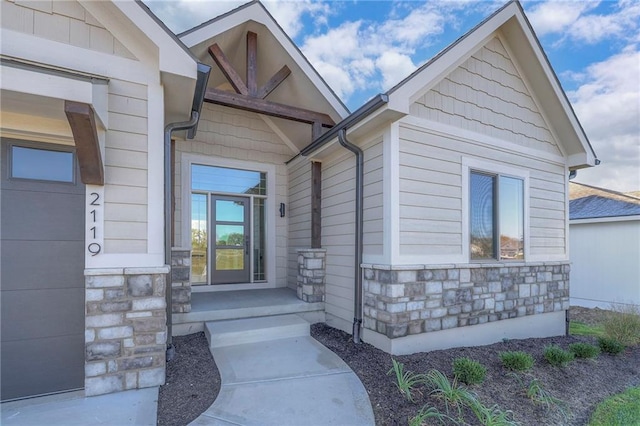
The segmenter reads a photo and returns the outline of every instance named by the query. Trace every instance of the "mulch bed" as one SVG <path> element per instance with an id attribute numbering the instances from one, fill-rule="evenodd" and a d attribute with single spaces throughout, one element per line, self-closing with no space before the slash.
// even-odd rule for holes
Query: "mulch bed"
<path id="1" fill-rule="evenodd" d="M 167 364 L 165 385 L 160 387 L 158 403 L 157 424 L 161 426 L 170 426 L 187 425 L 212 405 L 220 390 L 221 382 L 219 373 L 209 349 L 204 331 L 190 335 L 173 337 L 173 342 L 175 349 L 175 357 Z"/>
<path id="2" fill-rule="evenodd" d="M 458 357 L 468 357 L 482 362 L 487 368 L 486 381 L 481 385 L 470 388 L 485 406 L 497 405 L 503 410 L 511 410 L 516 421 L 523 425 L 585 425 L 596 405 L 608 396 L 622 391 L 628 387 L 640 385 L 640 347 L 630 348 L 618 357 L 602 354 L 595 360 L 576 360 L 564 368 L 551 367 L 542 356 L 545 345 L 555 344 L 567 349 L 569 344 L 575 342 L 596 342 L 593 338 L 569 336 L 537 339 L 513 340 L 480 347 L 467 347 L 394 357 L 398 361 L 405 364 L 405 369 L 417 373 L 424 373 L 436 368 L 452 379 L 452 361 Z M 323 324 L 316 324 L 311 326 L 311 335 L 342 358 L 356 372 L 369 394 L 377 425 L 407 425 L 408 419 L 416 415 L 423 405 L 434 406 L 445 413 L 445 405 L 429 394 L 429 389 L 422 389 L 415 403 L 407 402 L 395 386 L 395 378 L 387 373 L 392 367 L 391 356 L 366 343 L 354 344 L 348 334 Z M 217 395 L 220 385 L 220 377 L 210 354 L 203 332 L 192 335 L 173 338 L 177 356 L 167 366 L 167 384 L 161 387 L 158 408 L 158 425 L 186 425 L 209 407 Z M 535 358 L 535 365 L 528 373 L 519 375 L 519 379 L 503 370 L 498 355 L 501 351 L 525 350 Z M 526 395 L 523 383 L 528 384 L 533 378 L 537 379 L 547 391 L 567 404 L 567 416 L 555 408 L 548 409 L 531 401 Z M 572 308 L 571 317 L 585 323 L 594 310 L 586 310 L 583 316 Z M 479 424 L 472 413 L 468 412 L 463 416 L 468 424 Z"/>

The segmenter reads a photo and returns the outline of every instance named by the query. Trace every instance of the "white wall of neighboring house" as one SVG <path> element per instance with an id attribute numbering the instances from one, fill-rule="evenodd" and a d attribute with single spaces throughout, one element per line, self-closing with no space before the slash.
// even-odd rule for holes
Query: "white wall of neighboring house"
<path id="1" fill-rule="evenodd" d="M 640 305 L 640 216 L 574 220 L 570 221 L 570 237 L 571 279 L 570 299 L 572 305 L 608 309 L 614 304 L 622 303 Z"/>

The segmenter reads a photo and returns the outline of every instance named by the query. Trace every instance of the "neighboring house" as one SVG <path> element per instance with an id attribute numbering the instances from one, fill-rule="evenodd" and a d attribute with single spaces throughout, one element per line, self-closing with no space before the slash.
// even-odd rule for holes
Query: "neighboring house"
<path id="1" fill-rule="evenodd" d="M 631 304 L 640 305 L 640 197 L 582 184 L 570 182 L 570 239 L 572 270 L 571 305 L 609 309 L 615 304 Z"/>
<path id="2" fill-rule="evenodd" d="M 568 215 L 568 173 L 598 162 L 518 2 L 510 2 L 388 92 L 378 96 L 351 114 L 260 3 L 252 2 L 175 37 L 139 2 L 2 2 L 2 400 L 85 387 L 88 396 L 164 383 L 165 347 L 173 335 L 202 329 L 206 311 L 191 312 L 193 303 L 203 304 L 212 292 L 292 288 L 301 300 L 321 309 L 318 318 L 392 354 L 563 333 L 569 300 Z"/>

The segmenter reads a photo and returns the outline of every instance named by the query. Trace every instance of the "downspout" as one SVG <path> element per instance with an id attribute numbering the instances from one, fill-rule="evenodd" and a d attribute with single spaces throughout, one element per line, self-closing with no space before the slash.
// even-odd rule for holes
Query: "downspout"
<path id="1" fill-rule="evenodd" d="M 183 130 L 187 130 L 187 138 L 192 139 L 194 138 L 198 122 L 211 67 L 198 63 L 197 79 L 192 106 L 190 120 L 182 122 L 175 122 L 167 124 L 165 128 L 164 139 L 164 245 L 165 254 L 164 263 L 171 268 L 165 284 L 167 326 L 167 341 L 166 360 L 171 361 L 175 354 L 175 349 L 172 343 L 172 299 L 171 250 L 172 246 L 171 241 L 171 227 L 173 219 L 172 204 L 171 166 L 173 159 L 171 155 L 171 140 L 173 132 Z"/>
<path id="2" fill-rule="evenodd" d="M 355 279 L 354 302 L 354 318 L 352 334 L 353 334 L 353 342 L 357 344 L 361 342 L 362 311 L 362 272 L 361 267 L 363 259 L 363 170 L 364 158 L 363 151 L 355 145 L 349 142 L 346 138 L 346 128 L 341 128 L 338 132 L 338 140 L 339 144 L 355 154 L 356 158 L 356 173 L 355 220 Z"/>

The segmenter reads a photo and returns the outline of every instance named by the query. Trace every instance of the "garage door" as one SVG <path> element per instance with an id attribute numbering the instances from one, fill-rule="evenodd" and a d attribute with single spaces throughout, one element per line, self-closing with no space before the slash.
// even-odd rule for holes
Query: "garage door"
<path id="1" fill-rule="evenodd" d="M 82 388 L 84 379 L 84 185 L 80 182 L 74 152 L 67 147 L 48 144 L 39 144 L 1 139 L 2 171 L 0 205 L 1 342 L 0 372 L 1 376 L 0 397 L 3 401 Z"/>

